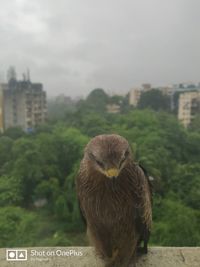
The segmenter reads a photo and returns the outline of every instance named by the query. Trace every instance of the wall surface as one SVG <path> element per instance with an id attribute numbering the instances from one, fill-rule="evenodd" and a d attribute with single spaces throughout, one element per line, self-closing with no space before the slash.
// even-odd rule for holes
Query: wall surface
<path id="1" fill-rule="evenodd" d="M 27 261 L 26 258 L 26 249 L 21 248 L 17 251 L 13 248 L 8 250 L 4 248 L 0 249 L 0 267 L 102 267 L 103 265 L 101 261 L 95 256 L 94 249 L 90 247 L 61 247 L 51 248 L 53 247 L 45 248 L 36 247 L 34 248 L 27 248 Z M 187 267 L 200 267 L 200 247 L 151 247 L 147 255 L 143 256 L 138 260 L 137 267 Z M 6 255 L 10 261 L 6 260 Z"/>

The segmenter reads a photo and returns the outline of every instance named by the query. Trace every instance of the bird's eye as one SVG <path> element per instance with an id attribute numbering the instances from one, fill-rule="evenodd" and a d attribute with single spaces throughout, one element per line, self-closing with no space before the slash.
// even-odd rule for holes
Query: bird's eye
<path id="1" fill-rule="evenodd" d="M 123 157 L 120 163 L 120 168 L 126 159 L 126 157 Z"/>
<path id="2" fill-rule="evenodd" d="M 96 159 L 96 163 L 102 168 L 104 168 L 104 164 L 101 162 L 97 160 Z"/>
<path id="3" fill-rule="evenodd" d="M 104 165 L 101 161 L 97 160 L 95 156 L 91 153 L 89 153 L 89 157 L 93 160 L 102 168 L 104 168 Z"/>
<path id="4" fill-rule="evenodd" d="M 125 159 L 129 154 L 129 150 L 127 149 L 124 155 Z"/>
<path id="5" fill-rule="evenodd" d="M 96 160 L 95 156 L 91 153 L 89 153 L 89 155 L 90 159 L 95 160 L 96 162 Z"/>
<path id="6" fill-rule="evenodd" d="M 129 151 L 127 149 L 126 152 L 125 152 L 123 157 L 122 158 L 120 164 L 120 168 L 124 162 L 129 154 Z"/>

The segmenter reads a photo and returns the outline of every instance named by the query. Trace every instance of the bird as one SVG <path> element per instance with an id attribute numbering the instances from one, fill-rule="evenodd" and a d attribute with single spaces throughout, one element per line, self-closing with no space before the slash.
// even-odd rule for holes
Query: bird
<path id="1" fill-rule="evenodd" d="M 135 266 L 138 256 L 142 253 L 147 253 L 147 246 L 150 236 L 152 221 L 152 186 L 145 169 L 135 162 L 131 148 L 127 140 L 123 137 L 117 134 L 102 134 L 92 138 L 86 146 L 84 150 L 84 154 L 76 179 L 76 190 L 79 204 L 82 215 L 85 220 L 87 228 L 87 234 L 89 238 L 90 244 L 94 246 L 97 254 L 104 262 L 106 267 L 130 267 Z"/>

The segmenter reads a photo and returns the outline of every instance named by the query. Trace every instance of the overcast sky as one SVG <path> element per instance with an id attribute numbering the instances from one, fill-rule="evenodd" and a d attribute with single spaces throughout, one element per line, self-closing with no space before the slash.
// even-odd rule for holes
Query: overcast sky
<path id="1" fill-rule="evenodd" d="M 42 82 L 48 95 L 57 95 L 61 93 L 72 96 L 85 95 L 92 89 L 101 87 L 110 92 L 127 92 L 130 88 L 138 86 L 146 81 L 156 86 L 187 81 L 200 82 L 200 0 L 194 0 L 78 0 L 0 0 L 0 79 L 6 81 L 6 71 L 10 65 L 15 66 L 20 80 L 23 72 L 29 67 L 32 82 Z"/>

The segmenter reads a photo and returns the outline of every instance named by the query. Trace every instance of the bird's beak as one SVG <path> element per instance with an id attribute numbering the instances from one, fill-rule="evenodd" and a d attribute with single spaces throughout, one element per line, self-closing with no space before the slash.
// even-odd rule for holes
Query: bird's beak
<path id="1" fill-rule="evenodd" d="M 119 170 L 115 168 L 112 168 L 105 171 L 106 176 L 110 178 L 115 177 L 117 177 L 119 174 Z"/>

